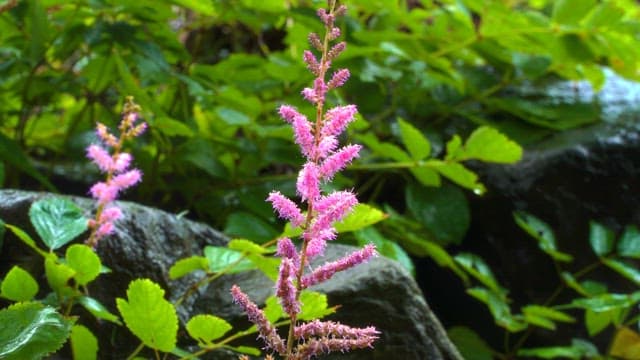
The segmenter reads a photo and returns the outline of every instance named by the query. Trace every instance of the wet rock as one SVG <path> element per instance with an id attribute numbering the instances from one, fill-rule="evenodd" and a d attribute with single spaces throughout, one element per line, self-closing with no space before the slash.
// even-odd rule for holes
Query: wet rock
<path id="1" fill-rule="evenodd" d="M 341 305 L 333 319 L 353 326 L 375 325 L 382 333 L 373 350 L 363 350 L 336 357 L 342 359 L 462 359 L 449 341 L 438 320 L 430 310 L 414 280 L 398 264 L 383 258 L 376 258 L 368 263 L 340 274 L 316 289 L 328 293 L 329 305 Z M 202 253 L 202 248 L 207 245 L 224 245 L 227 240 L 222 234 L 205 225 L 194 222 L 154 209 L 131 203 L 120 202 L 125 217 L 117 223 L 115 234 L 99 243 L 97 250 L 106 266 L 112 269 L 111 274 L 101 275 L 90 287 L 92 295 L 116 314 L 115 298 L 124 296 L 128 283 L 135 278 L 148 278 L 160 284 L 167 292 L 168 299 L 176 300 L 200 275 L 195 274 L 173 281 L 168 278 L 168 268 L 180 258 Z M 235 282 L 259 304 L 274 292 L 272 283 L 259 272 L 246 272 L 222 277 L 199 290 L 179 307 L 178 312 L 182 323 L 195 314 L 208 313 L 225 318 L 241 329 L 248 327 L 244 314 L 232 303 L 228 288 Z M 83 323 L 93 328 L 100 340 L 101 358 L 125 359 L 139 343 L 125 329 L 105 323 L 97 323 L 89 317 Z M 27 216 L 30 204 L 38 199 L 52 194 L 5 190 L 0 190 L 0 219 L 34 233 Z M 4 274 L 17 260 L 34 274 L 41 274 L 42 259 L 33 254 L 15 239 L 7 235 L 0 254 L 0 269 Z M 355 249 L 338 245 L 327 248 L 328 259 L 336 259 Z M 73 201 L 89 213 L 94 205 L 90 199 L 72 197 Z M 210 359 L 237 359 L 237 355 L 222 351 L 206 355 Z M 189 347 L 189 341 L 182 331 L 181 347 Z M 255 338 L 245 340 L 256 347 Z"/>

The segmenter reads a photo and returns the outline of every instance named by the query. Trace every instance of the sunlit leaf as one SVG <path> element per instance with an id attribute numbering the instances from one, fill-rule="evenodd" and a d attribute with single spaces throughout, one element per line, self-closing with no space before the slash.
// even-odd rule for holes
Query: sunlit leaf
<path id="1" fill-rule="evenodd" d="M 209 271 L 212 272 L 221 272 L 223 271 L 228 274 L 241 272 L 256 269 L 256 265 L 242 255 L 242 253 L 225 247 L 207 246 L 204 250 L 204 255 L 208 261 Z"/>
<path id="2" fill-rule="evenodd" d="M 233 328 L 228 322 L 221 318 L 211 315 L 196 315 L 190 319 L 186 325 L 187 331 L 192 338 L 198 341 L 201 346 L 211 345 L 213 341 L 221 337 Z"/>
<path id="3" fill-rule="evenodd" d="M 475 130 L 466 141 L 464 147 L 464 154 L 467 159 L 477 159 L 489 162 L 506 163 L 513 163 L 519 161 L 522 156 L 522 147 L 497 130 L 489 127 L 484 126 Z"/>
<path id="4" fill-rule="evenodd" d="M 0 288 L 0 294 L 1 296 L 13 301 L 25 301 L 30 300 L 37 294 L 39 287 L 34 278 L 26 271 L 15 264 L 2 281 Z"/>
<path id="5" fill-rule="evenodd" d="M 81 305 L 94 316 L 97 318 L 105 320 L 121 325 L 119 318 L 114 314 L 109 311 L 106 307 L 97 300 L 91 297 L 87 296 L 80 296 L 77 300 L 80 305 Z"/>
<path id="6" fill-rule="evenodd" d="M 66 255 L 65 257 L 68 265 L 75 271 L 74 277 L 80 285 L 85 285 L 95 279 L 100 274 L 102 266 L 100 259 L 90 247 L 82 244 L 75 244 L 67 248 Z"/>
<path id="7" fill-rule="evenodd" d="M 410 123 L 400 118 L 399 117 L 398 123 L 402 140 L 413 160 L 422 160 L 426 158 L 430 155 L 431 149 L 430 143 L 420 130 L 416 128 Z"/>
<path id="8" fill-rule="evenodd" d="M 301 310 L 298 316 L 298 320 L 307 320 L 320 319 L 335 312 L 335 308 L 328 306 L 327 296 L 321 293 L 305 290 L 304 290 L 299 298 L 302 305 Z"/>
<path id="9" fill-rule="evenodd" d="M 201 270 L 205 271 L 209 269 L 209 263 L 206 257 L 198 256 L 194 256 L 196 255 L 178 260 L 175 264 L 170 267 L 169 272 L 169 277 L 173 280 L 177 279 L 190 273 L 197 270 Z"/>
<path id="10" fill-rule="evenodd" d="M 71 332 L 71 347 L 74 360 L 93 360 L 97 359 L 98 347 L 98 343 L 97 339 L 89 329 L 82 325 L 73 325 Z"/>

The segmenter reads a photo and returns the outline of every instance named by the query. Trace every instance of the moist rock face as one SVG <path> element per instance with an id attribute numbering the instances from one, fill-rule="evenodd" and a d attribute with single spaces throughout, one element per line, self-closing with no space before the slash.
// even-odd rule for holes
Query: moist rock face
<path id="1" fill-rule="evenodd" d="M 376 342 L 375 348 L 327 357 L 329 359 L 462 359 L 425 301 L 420 290 L 410 275 L 402 268 L 392 261 L 379 257 L 365 264 L 337 275 L 329 281 L 313 289 L 328 294 L 329 306 L 340 305 L 332 319 L 353 326 L 375 325 L 381 332 L 380 340 Z M 175 215 L 133 203 L 119 202 L 125 216 L 116 224 L 116 233 L 98 243 L 97 251 L 103 262 L 112 272 L 101 276 L 90 285 L 90 294 L 116 314 L 115 297 L 124 297 L 130 281 L 137 278 L 148 278 L 162 286 L 170 300 L 176 299 L 204 274 L 193 274 L 175 281 L 169 279 L 168 270 L 179 259 L 193 255 L 200 255 L 206 245 L 224 246 L 228 240 L 220 233 L 203 224 L 180 218 Z M 207 313 L 222 317 L 231 322 L 239 330 L 249 326 L 244 315 L 232 302 L 229 290 L 232 284 L 237 284 L 256 302 L 260 304 L 273 293 L 273 283 L 260 273 L 254 271 L 224 276 L 197 291 L 179 306 L 178 314 L 182 324 L 194 315 Z M 100 340 L 100 359 L 125 359 L 140 343 L 123 328 L 103 322 L 97 322 L 89 316 L 82 315 L 81 322 L 91 328 Z M 29 223 L 28 212 L 31 203 L 44 197 L 58 195 L 11 190 L 0 190 L 0 218 L 7 223 L 18 226 L 35 236 L 35 232 Z M 5 274 L 12 265 L 17 263 L 43 282 L 42 259 L 10 235 L 6 235 L 0 251 L 0 274 Z M 326 259 L 336 259 L 356 249 L 340 245 L 328 246 Z M 94 202 L 86 198 L 69 197 L 90 215 L 94 208 Z M 221 351 L 211 353 L 202 358 L 226 360 L 237 359 L 237 354 Z M 182 330 L 179 345 L 185 349 L 193 345 Z M 242 341 L 248 345 L 262 347 L 253 337 Z"/>

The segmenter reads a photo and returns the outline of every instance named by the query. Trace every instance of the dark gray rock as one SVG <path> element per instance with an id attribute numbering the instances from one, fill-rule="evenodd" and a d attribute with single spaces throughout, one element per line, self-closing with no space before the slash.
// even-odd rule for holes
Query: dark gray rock
<path id="1" fill-rule="evenodd" d="M 333 319 L 354 326 L 375 325 L 382 333 L 373 350 L 363 350 L 331 358 L 354 359 L 462 359 L 450 342 L 435 315 L 431 312 L 414 280 L 398 264 L 383 258 L 377 258 L 368 263 L 337 275 L 329 281 L 318 286 L 317 290 L 327 293 L 330 305 L 341 305 Z M 199 276 L 193 275 L 172 282 L 168 277 L 168 268 L 179 259 L 201 253 L 205 245 L 222 245 L 227 241 L 223 235 L 208 227 L 161 211 L 126 202 L 119 202 L 125 216 L 117 225 L 116 233 L 99 244 L 97 249 L 104 263 L 114 272 L 102 276 L 91 285 L 91 295 L 115 312 L 115 298 L 124 296 L 129 281 L 136 278 L 150 278 L 165 288 L 170 299 L 176 300 Z M 274 292 L 272 283 L 257 271 L 221 277 L 199 290 L 179 307 L 179 317 L 183 322 L 195 314 L 210 313 L 227 319 L 240 329 L 248 327 L 245 317 L 231 301 L 229 289 L 235 282 L 259 304 Z M 52 194 L 0 190 L 0 218 L 33 233 L 27 215 L 30 204 L 40 198 Z M 101 358 L 120 359 L 126 357 L 138 344 L 124 329 L 96 322 L 89 324 L 100 337 Z M 3 273 L 13 264 L 20 262 L 36 275 L 42 260 L 8 235 L 0 253 L 0 269 Z M 349 247 L 336 245 L 328 248 L 327 259 L 336 259 L 353 250 Z M 89 213 L 93 208 L 93 201 L 82 198 L 70 198 Z M 237 359 L 237 355 L 226 352 L 207 354 L 210 359 Z M 247 339 L 244 343 L 256 346 L 255 339 Z M 183 338 L 181 347 L 189 347 L 188 339 Z"/>

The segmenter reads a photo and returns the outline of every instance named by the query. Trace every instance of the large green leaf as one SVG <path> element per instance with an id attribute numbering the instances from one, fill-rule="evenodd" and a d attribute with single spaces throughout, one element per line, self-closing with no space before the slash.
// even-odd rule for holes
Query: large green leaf
<path id="1" fill-rule="evenodd" d="M 328 307 L 327 295 L 321 293 L 307 290 L 303 290 L 300 296 L 301 311 L 298 315 L 298 319 L 307 321 L 308 320 L 320 319 L 335 312 L 337 308 L 333 307 Z"/>
<path id="2" fill-rule="evenodd" d="M 596 0 L 555 0 L 552 13 L 552 19 L 559 23 L 570 25 L 575 25 L 593 9 L 597 2 Z"/>
<path id="3" fill-rule="evenodd" d="M 85 285 L 94 280 L 100 274 L 102 266 L 100 259 L 96 254 L 89 246 L 81 244 L 75 244 L 66 249 L 66 260 L 68 266 L 75 270 L 75 274 L 74 277 L 79 285 Z"/>
<path id="4" fill-rule="evenodd" d="M 458 188 L 446 185 L 439 188 L 430 188 L 414 185 L 408 185 L 405 191 L 405 200 L 409 210 L 417 220 L 421 222 L 434 238 L 443 243 L 447 244 L 454 243 L 456 244 L 461 242 L 468 228 L 470 221 L 470 213 L 467 201 L 463 193 Z"/>
<path id="5" fill-rule="evenodd" d="M 589 240 L 592 248 L 597 256 L 605 256 L 611 252 L 613 248 L 614 241 L 615 235 L 612 230 L 608 229 L 603 225 L 594 221 L 590 221 L 590 227 Z"/>
<path id="6" fill-rule="evenodd" d="M 519 161 L 522 156 L 522 147 L 497 130 L 490 127 L 483 126 L 475 130 L 468 138 L 464 146 L 464 156 L 468 159 L 476 159 L 489 162 L 504 163 L 513 163 Z"/>
<path id="7" fill-rule="evenodd" d="M 66 244 L 81 234 L 87 229 L 88 221 L 84 216 L 80 208 L 70 201 L 59 197 L 50 197 L 34 202 L 31 206 L 29 212 L 30 219 L 36 231 L 46 245 L 53 251 Z"/>
<path id="8" fill-rule="evenodd" d="M 196 255 L 178 260 L 175 264 L 170 267 L 169 272 L 170 279 L 174 280 L 190 273 L 197 270 L 201 270 L 205 271 L 209 269 L 209 264 L 207 258 L 200 256 L 194 256 Z"/>
<path id="9" fill-rule="evenodd" d="M 342 221 L 335 224 L 336 230 L 340 233 L 344 233 L 358 230 L 382 221 L 388 217 L 384 212 L 368 204 L 359 203 L 354 207 L 352 212 L 345 217 Z"/>
<path id="10" fill-rule="evenodd" d="M 445 162 L 437 160 L 427 162 L 429 165 L 439 172 L 439 173 L 455 183 L 461 186 L 471 190 L 476 194 L 480 195 L 485 193 L 486 189 L 484 185 L 480 183 L 477 174 L 470 170 L 460 163 L 456 162 Z"/>
<path id="11" fill-rule="evenodd" d="M 117 306 L 127 327 L 135 335 L 147 346 L 151 348 L 166 352 L 172 351 L 176 346 L 178 326 L 178 320 L 175 308 L 171 303 L 164 299 L 164 290 L 158 285 L 148 279 L 138 279 L 131 282 L 127 290 L 127 300 L 120 298 L 115 299 Z"/>
<path id="12" fill-rule="evenodd" d="M 10 300 L 17 301 L 25 301 L 30 300 L 37 294 L 39 287 L 35 280 L 27 271 L 16 265 L 14 265 L 4 278 L 0 287 L 0 295 Z"/>
<path id="13" fill-rule="evenodd" d="M 617 251 L 618 255 L 625 257 L 636 258 L 636 259 L 640 258 L 640 232 L 636 226 L 631 225 L 626 227 L 624 232 L 621 236 L 618 242 L 617 247 Z"/>
<path id="14" fill-rule="evenodd" d="M 224 247 L 208 246 L 204 248 L 204 255 L 208 261 L 209 271 L 212 272 L 219 272 L 223 271 L 228 274 L 241 272 L 256 269 L 256 265 L 244 256 L 241 252 Z"/>
<path id="15" fill-rule="evenodd" d="M 98 343 L 97 339 L 89 329 L 82 325 L 73 325 L 71 332 L 71 347 L 74 360 L 93 360 L 97 359 L 98 347 Z"/>
<path id="16" fill-rule="evenodd" d="M 190 319 L 186 325 L 186 330 L 193 339 L 197 340 L 200 346 L 204 346 L 211 345 L 213 341 L 221 337 L 233 328 L 228 322 L 221 318 L 208 314 L 206 315 L 197 315 Z"/>
<path id="17" fill-rule="evenodd" d="M 50 353 L 57 351 L 65 343 L 71 332 L 72 322 L 66 319 L 53 308 L 34 302 L 14 304 L 5 309 L 0 310 L 0 355 L 0 359 L 11 360 L 39 359 Z"/>
<path id="18" fill-rule="evenodd" d="M 428 157 L 431 152 L 431 147 L 430 143 L 420 130 L 416 128 L 411 124 L 403 119 L 399 118 L 398 121 L 402 141 L 407 149 L 413 160 L 422 160 Z"/>

